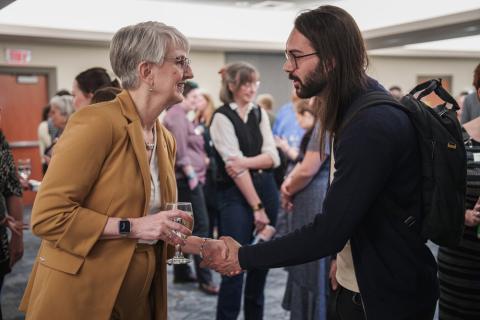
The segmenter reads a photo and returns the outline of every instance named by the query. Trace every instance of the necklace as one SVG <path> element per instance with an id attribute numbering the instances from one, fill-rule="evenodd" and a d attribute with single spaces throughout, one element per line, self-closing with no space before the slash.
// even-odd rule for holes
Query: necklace
<path id="1" fill-rule="evenodd" d="M 155 145 L 155 143 L 149 143 L 145 142 L 145 146 L 148 151 L 152 151 L 154 149 Z"/>
<path id="2" fill-rule="evenodd" d="M 145 146 L 148 151 L 150 151 L 154 150 L 156 143 L 156 132 L 155 127 L 154 129 L 152 129 L 153 136 L 153 140 L 151 143 L 147 142 L 144 135 L 144 140 Z"/>

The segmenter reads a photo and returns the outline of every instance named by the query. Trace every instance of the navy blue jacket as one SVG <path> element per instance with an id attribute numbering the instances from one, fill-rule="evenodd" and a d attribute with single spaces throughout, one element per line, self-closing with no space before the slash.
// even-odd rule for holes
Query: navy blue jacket
<path id="1" fill-rule="evenodd" d="M 411 230 L 389 211 L 384 202 L 386 197 L 404 210 L 406 216 L 415 216 L 421 222 L 421 173 L 419 153 L 415 130 L 406 113 L 389 105 L 379 105 L 362 110 L 348 124 L 336 139 L 334 147 L 336 173 L 324 201 L 323 214 L 317 215 L 313 223 L 277 240 L 241 248 L 239 254 L 240 266 L 245 269 L 281 267 L 305 263 L 339 252 L 350 238 L 355 271 L 368 320 L 418 319 L 418 315 L 434 309 L 438 294 L 437 265 L 430 251 L 417 233 Z M 371 80 L 369 90 L 384 90 L 376 81 Z M 350 106 L 345 113 L 345 118 L 355 110 Z"/>

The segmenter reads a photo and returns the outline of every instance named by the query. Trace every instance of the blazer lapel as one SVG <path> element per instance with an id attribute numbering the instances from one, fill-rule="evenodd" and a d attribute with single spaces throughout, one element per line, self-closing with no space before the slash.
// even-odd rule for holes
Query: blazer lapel
<path id="1" fill-rule="evenodd" d="M 146 215 L 148 210 L 148 205 L 150 201 L 151 189 L 151 183 L 150 172 L 144 140 L 142 134 L 142 129 L 140 120 L 133 101 L 127 91 L 124 90 L 117 96 L 121 103 L 122 112 L 129 122 L 126 127 L 129 137 L 131 143 L 135 153 L 139 166 L 143 181 L 146 202 L 145 200 L 144 212 L 143 215 Z"/>
<path id="2" fill-rule="evenodd" d="M 170 191 L 171 187 L 169 187 L 168 174 L 168 170 L 173 170 L 175 169 L 170 167 L 171 163 L 171 159 L 169 159 L 169 151 L 167 148 L 167 141 L 165 140 L 164 131 L 165 129 L 161 126 L 158 120 L 156 124 L 157 134 L 157 149 L 158 167 L 160 187 L 161 199 L 162 207 L 164 207 L 165 203 L 169 201 L 174 201 L 177 199 L 173 199 L 173 196 Z"/>

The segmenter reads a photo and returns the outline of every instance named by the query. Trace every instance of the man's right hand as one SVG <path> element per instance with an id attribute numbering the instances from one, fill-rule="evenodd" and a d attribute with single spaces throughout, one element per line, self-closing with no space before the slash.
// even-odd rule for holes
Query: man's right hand
<path id="1" fill-rule="evenodd" d="M 337 267 L 336 260 L 331 260 L 330 270 L 329 273 L 329 277 L 332 289 L 332 290 L 336 291 L 338 287 L 338 283 L 336 277 L 336 273 Z"/>

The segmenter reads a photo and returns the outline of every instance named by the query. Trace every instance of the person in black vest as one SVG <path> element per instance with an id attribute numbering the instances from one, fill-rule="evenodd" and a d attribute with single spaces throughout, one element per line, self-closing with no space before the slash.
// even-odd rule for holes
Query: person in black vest
<path id="1" fill-rule="evenodd" d="M 259 83 L 257 70 L 250 64 L 242 62 L 228 64 L 221 72 L 222 84 L 220 99 L 225 103 L 214 114 L 210 127 L 210 131 L 215 150 L 218 167 L 217 176 L 217 190 L 219 210 L 219 235 L 231 236 L 243 245 L 251 243 L 254 238 L 254 232 L 260 232 L 268 225 L 274 225 L 279 207 L 279 195 L 271 169 L 278 166 L 280 161 L 271 130 L 267 113 L 253 103 Z M 264 289 L 268 270 L 251 269 L 247 274 L 245 286 L 244 309 L 245 320 L 263 319 Z M 217 320 L 236 319 L 240 311 L 243 283 L 243 273 L 234 277 L 222 277 L 217 308 Z"/>
<path id="2" fill-rule="evenodd" d="M 354 19 L 342 8 L 327 5 L 299 14 L 286 44 L 284 70 L 292 81 L 298 96 L 302 98 L 317 97 L 321 102 L 317 110 L 322 130 L 319 139 L 322 146 L 328 143 L 328 133 L 334 135 L 332 148 L 335 172 L 323 205 L 323 214 L 316 215 L 314 222 L 281 238 L 252 246 L 241 246 L 230 238 L 223 238 L 229 250 L 205 250 L 204 255 L 206 264 L 225 274 L 235 275 L 243 270 L 262 269 L 303 264 L 341 251 L 345 262 L 340 270 L 337 262 L 336 280 L 342 279 L 340 296 L 336 303 L 338 319 L 397 320 L 425 320 L 433 318 L 438 292 L 437 265 L 418 229 L 419 223 L 411 230 L 393 211 L 400 206 L 407 217 L 411 216 L 417 221 L 423 221 L 422 200 L 422 167 L 416 131 L 406 112 L 383 103 L 355 112 L 361 105 L 355 104 L 355 100 L 370 92 L 388 93 L 380 84 L 366 75 L 368 59 L 362 35 Z M 344 128 L 341 123 L 352 115 L 356 114 Z M 349 288 L 359 287 L 357 292 Z"/>

